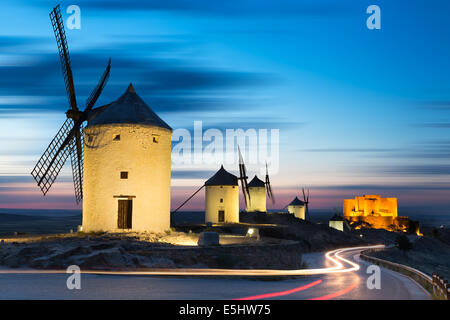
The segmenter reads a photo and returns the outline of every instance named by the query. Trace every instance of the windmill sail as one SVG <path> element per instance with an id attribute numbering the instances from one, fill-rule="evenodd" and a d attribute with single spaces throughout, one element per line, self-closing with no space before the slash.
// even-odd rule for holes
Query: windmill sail
<path id="1" fill-rule="evenodd" d="M 83 197 L 82 185 L 83 177 L 83 152 L 84 150 L 82 146 L 84 145 L 83 136 L 81 132 L 81 127 L 79 132 L 78 130 L 79 139 L 81 145 L 79 148 L 77 145 L 77 140 L 78 142 L 76 135 L 71 141 L 71 150 L 70 154 L 71 160 L 72 171 L 76 200 L 78 204 L 81 201 Z M 78 150 L 82 150 L 80 155 Z"/>
<path id="2" fill-rule="evenodd" d="M 266 171 L 265 182 L 267 195 L 269 199 L 271 199 L 273 205 L 275 202 L 275 198 L 274 198 L 271 186 L 269 177 L 268 170 L 267 161 L 266 164 Z"/>
<path id="3" fill-rule="evenodd" d="M 89 112 L 92 108 L 96 102 L 101 93 L 109 78 L 111 65 L 111 58 L 109 58 L 108 64 L 104 72 L 97 85 L 91 93 L 87 100 L 86 105 L 85 112 Z"/>
<path id="4" fill-rule="evenodd" d="M 310 220 L 309 213 L 309 195 L 310 193 L 308 188 L 307 193 L 305 193 L 305 189 L 303 187 L 302 189 L 303 197 L 305 205 L 305 216 L 306 220 Z"/>
<path id="5" fill-rule="evenodd" d="M 248 177 L 246 173 L 246 170 L 242 155 L 239 147 L 238 145 L 239 159 L 239 167 L 240 175 L 238 179 L 241 181 L 241 186 L 243 193 L 244 198 L 246 207 L 248 207 L 249 203 L 247 202 L 251 202 L 250 195 L 248 187 L 248 180 L 247 182 Z"/>
<path id="6" fill-rule="evenodd" d="M 59 4 L 50 12 L 50 17 L 56 40 L 58 48 L 61 65 L 65 84 L 67 95 L 71 106 L 73 110 L 78 110 L 77 105 L 72 72 L 69 51 L 62 18 Z"/>
<path id="7" fill-rule="evenodd" d="M 44 195 L 46 194 L 54 182 L 62 167 L 67 159 L 71 150 L 71 146 L 68 144 L 66 139 L 70 132 L 73 126 L 73 120 L 69 118 L 64 123 L 43 154 L 35 166 L 31 173 Z"/>
<path id="8" fill-rule="evenodd" d="M 80 111 L 77 105 L 72 71 L 69 51 L 62 18 L 59 5 L 50 12 L 50 17 L 57 44 L 60 61 L 67 95 L 70 107 L 66 113 L 67 119 L 35 166 L 31 173 L 45 196 L 55 181 L 62 167 L 70 154 L 71 160 L 76 202 L 79 203 L 83 197 L 83 169 L 84 145 L 82 127 L 83 122 L 87 120 L 90 112 L 100 95 L 108 80 L 111 66 L 111 59 L 109 59 L 108 64 L 96 87 L 94 89 L 87 100 L 85 111 Z"/>

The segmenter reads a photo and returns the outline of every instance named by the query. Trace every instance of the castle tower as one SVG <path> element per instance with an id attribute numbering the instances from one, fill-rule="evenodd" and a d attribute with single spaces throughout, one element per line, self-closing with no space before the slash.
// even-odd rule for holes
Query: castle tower
<path id="1" fill-rule="evenodd" d="M 289 213 L 294 215 L 297 218 L 305 220 L 305 202 L 302 201 L 297 198 L 299 197 L 295 197 L 295 198 L 288 206 L 288 211 Z"/>
<path id="2" fill-rule="evenodd" d="M 250 198 L 247 202 L 247 206 L 246 211 L 249 212 L 266 212 L 266 190 L 265 183 L 256 176 L 248 183 L 248 187 Z"/>
<path id="3" fill-rule="evenodd" d="M 172 129 L 160 118 L 156 115 L 136 93 L 131 83 L 126 92 L 117 100 L 107 105 L 94 109 L 89 117 L 88 124 L 84 131 L 84 160 L 83 189 L 84 193 L 83 206 L 83 231 L 87 232 L 103 230 L 112 232 L 129 231 L 151 231 L 160 232 L 170 228 L 170 190 L 171 168 L 171 143 Z"/>
<path id="4" fill-rule="evenodd" d="M 228 172 L 222 167 L 209 179 L 205 183 L 205 223 L 239 223 L 239 197 L 238 180 L 236 176 Z"/>

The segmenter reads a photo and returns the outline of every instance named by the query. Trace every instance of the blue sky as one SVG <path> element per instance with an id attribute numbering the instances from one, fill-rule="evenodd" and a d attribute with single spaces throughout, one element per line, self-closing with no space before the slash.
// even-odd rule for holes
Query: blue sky
<path id="1" fill-rule="evenodd" d="M 280 171 L 271 178 L 279 201 L 274 207 L 281 207 L 303 186 L 312 188 L 312 208 L 341 207 L 343 198 L 372 193 L 398 197 L 400 206 L 419 211 L 446 214 L 450 201 L 450 136 L 450 64 L 449 25 L 447 17 L 450 7 L 449 1 L 287 1 L 131 1 L 61 1 L 64 19 L 66 7 L 74 3 L 81 8 L 81 30 L 67 30 L 78 101 L 84 101 L 105 68 L 108 57 L 112 58 L 111 78 L 96 106 L 115 100 L 132 81 L 138 93 L 172 128 L 192 128 L 194 120 L 202 120 L 205 126 L 223 129 L 232 127 L 275 128 L 280 129 Z M 74 208 L 70 173 L 68 165 L 48 197 L 42 198 L 28 173 L 64 120 L 67 103 L 53 34 L 48 15 L 56 1 L 9 1 L 0 3 L 0 207 Z M 173 206 L 177 205 L 210 174 L 199 170 L 191 176 L 173 174 Z M 368 30 L 366 9 L 371 3 L 381 7 L 381 30 Z M 192 203 L 193 209 L 202 207 L 202 196 Z"/>

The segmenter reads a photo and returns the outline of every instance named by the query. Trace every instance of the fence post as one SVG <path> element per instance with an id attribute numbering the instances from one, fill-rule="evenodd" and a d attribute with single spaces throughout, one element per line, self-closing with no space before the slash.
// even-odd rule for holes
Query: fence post
<path id="1" fill-rule="evenodd" d="M 436 280 L 437 276 L 433 271 L 432 276 L 432 282 L 433 294 L 436 295 L 437 295 L 437 290 L 436 286 L 437 278 Z"/>
<path id="2" fill-rule="evenodd" d="M 449 286 L 447 280 L 444 280 L 443 282 L 444 295 L 447 301 L 448 299 L 449 301 Z"/>

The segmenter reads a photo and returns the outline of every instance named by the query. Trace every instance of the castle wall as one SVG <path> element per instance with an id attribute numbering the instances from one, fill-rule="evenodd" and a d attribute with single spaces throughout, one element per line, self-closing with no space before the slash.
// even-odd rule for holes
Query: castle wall
<path id="1" fill-rule="evenodd" d="M 148 231 L 161 232 L 170 228 L 170 190 L 171 168 L 171 131 L 163 128 L 150 126 L 131 124 L 110 124 L 89 126 L 84 129 L 84 142 L 83 209 L 83 231 L 88 232 L 101 230 L 114 232 L 127 231 Z M 118 229 L 118 200 L 132 200 L 132 229 Z M 121 172 L 127 172 L 127 179 L 121 179 Z M 120 134 L 120 141 L 116 138 Z"/>
<path id="2" fill-rule="evenodd" d="M 367 195 L 360 197 L 358 196 L 353 199 L 344 199 L 343 204 L 343 211 L 344 217 L 361 216 L 372 216 L 393 217 L 397 217 L 398 213 L 397 208 L 397 198 L 382 198 L 378 195 Z"/>

